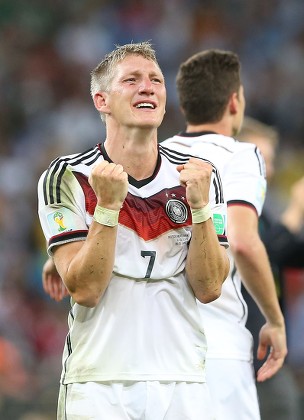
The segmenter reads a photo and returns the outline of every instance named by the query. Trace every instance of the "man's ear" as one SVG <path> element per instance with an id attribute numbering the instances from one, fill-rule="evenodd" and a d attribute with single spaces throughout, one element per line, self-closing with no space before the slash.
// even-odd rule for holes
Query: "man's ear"
<path id="1" fill-rule="evenodd" d="M 93 99 L 95 107 L 99 112 L 105 113 L 109 113 L 109 107 L 107 103 L 107 99 L 108 97 L 106 92 L 99 92 L 95 94 Z"/>
<path id="2" fill-rule="evenodd" d="M 228 107 L 229 110 L 231 115 L 232 115 L 236 114 L 238 110 L 239 102 L 238 94 L 235 91 L 231 96 L 229 100 Z"/>

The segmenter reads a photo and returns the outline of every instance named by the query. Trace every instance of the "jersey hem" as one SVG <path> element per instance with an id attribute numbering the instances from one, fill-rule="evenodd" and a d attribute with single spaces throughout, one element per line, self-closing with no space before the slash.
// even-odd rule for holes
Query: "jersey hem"
<path id="1" fill-rule="evenodd" d="M 131 381 L 135 382 L 140 381 L 149 381 L 172 382 L 181 382 L 206 383 L 205 374 L 197 375 L 180 375 L 174 374 L 170 375 L 138 374 L 136 375 L 122 374 L 114 376 L 112 375 L 87 375 L 69 376 L 65 375 L 60 381 L 61 385 L 66 385 L 71 383 L 94 382 L 99 382 L 122 381 Z"/>
<path id="2" fill-rule="evenodd" d="M 206 360 L 211 359 L 217 359 L 226 360 L 224 359 L 231 360 L 236 360 L 250 362 L 253 360 L 252 355 L 244 354 L 232 354 L 222 353 L 224 354 L 218 353 L 214 353 L 206 355 Z"/>

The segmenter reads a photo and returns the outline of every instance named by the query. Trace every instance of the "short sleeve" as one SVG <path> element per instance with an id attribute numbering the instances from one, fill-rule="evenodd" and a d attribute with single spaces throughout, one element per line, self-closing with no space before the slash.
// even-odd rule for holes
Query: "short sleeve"
<path id="1" fill-rule="evenodd" d="M 42 229 L 47 242 L 47 250 L 49 255 L 52 255 L 52 249 L 54 246 L 73 241 L 85 240 L 88 231 L 88 227 L 86 219 L 85 204 L 84 194 L 76 178 L 71 171 L 67 168 L 59 180 L 51 177 L 49 171 L 45 171 L 40 178 L 38 184 L 38 213 Z"/>
<path id="2" fill-rule="evenodd" d="M 235 203 L 245 202 L 253 206 L 256 210 L 258 215 L 260 215 L 264 204 L 267 186 L 266 181 L 265 164 L 262 156 L 258 148 L 253 145 L 249 145 L 253 147 L 248 147 L 233 154 L 233 155 L 225 169 L 224 175 L 223 173 L 225 197 L 228 205 Z"/>

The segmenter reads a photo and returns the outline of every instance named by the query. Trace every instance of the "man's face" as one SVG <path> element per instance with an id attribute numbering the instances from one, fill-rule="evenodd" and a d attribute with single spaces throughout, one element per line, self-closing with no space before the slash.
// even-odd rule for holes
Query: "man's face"
<path id="1" fill-rule="evenodd" d="M 117 124 L 129 127 L 154 128 L 158 127 L 161 123 L 164 117 L 166 100 L 166 92 L 163 74 L 156 63 L 141 56 L 137 55 L 129 55 L 115 67 L 110 89 L 106 94 L 106 101 L 109 118 L 114 120 Z"/>

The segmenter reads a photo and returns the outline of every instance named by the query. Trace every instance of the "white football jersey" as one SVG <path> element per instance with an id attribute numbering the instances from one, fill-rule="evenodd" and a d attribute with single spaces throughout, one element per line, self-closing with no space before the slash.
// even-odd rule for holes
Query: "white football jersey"
<path id="1" fill-rule="evenodd" d="M 129 176 L 129 190 L 119 216 L 114 267 L 111 280 L 97 307 L 87 308 L 73 302 L 69 317 L 69 332 L 66 340 L 63 357 L 62 383 L 119 380 L 151 380 L 204 382 L 206 343 L 196 299 L 185 277 L 185 264 L 189 242 L 191 238 L 191 212 L 186 199 L 185 188 L 180 185 L 176 165 L 189 161 L 189 156 L 182 154 L 176 156 L 159 144 L 158 163 L 153 175 L 148 179 L 137 181 Z M 87 181 L 93 165 L 103 160 L 111 161 L 101 143 L 86 152 L 55 159 L 41 177 L 38 185 L 39 215 L 42 227 L 48 243 L 48 251 L 51 256 L 54 247 L 72 241 L 85 240 L 89 229 L 96 204 L 96 195 Z M 210 201 L 215 227 L 221 244 L 227 247 L 226 224 L 227 217 L 221 182 L 217 169 L 213 167 L 212 180 L 210 190 Z"/>
<path id="2" fill-rule="evenodd" d="M 174 149 L 177 154 L 182 153 L 194 155 L 212 161 L 218 169 L 222 180 L 225 199 L 228 206 L 234 204 L 250 206 L 260 215 L 264 204 L 266 189 L 266 181 L 265 164 L 260 152 L 254 144 L 241 142 L 229 137 L 209 132 L 199 133 L 182 133 L 162 142 L 163 146 Z M 205 305 L 198 302 L 207 338 L 208 346 L 207 358 L 229 358 L 248 361 L 252 359 L 252 350 L 253 340 L 250 332 L 245 326 L 247 318 L 247 306 L 241 294 L 241 280 L 235 266 L 230 252 L 230 273 L 223 285 L 221 296 L 215 301 Z"/>

